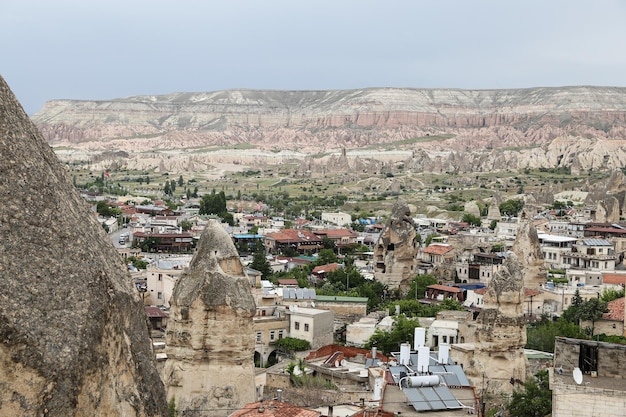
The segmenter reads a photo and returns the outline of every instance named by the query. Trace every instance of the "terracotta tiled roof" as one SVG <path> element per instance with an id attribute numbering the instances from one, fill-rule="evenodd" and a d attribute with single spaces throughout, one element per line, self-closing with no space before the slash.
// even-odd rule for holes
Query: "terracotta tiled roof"
<path id="1" fill-rule="evenodd" d="M 525 298 L 528 297 L 533 297 L 538 295 L 542 293 L 538 290 L 528 288 L 524 288 L 524 294 Z"/>
<path id="2" fill-rule="evenodd" d="M 307 230 L 285 229 L 278 232 L 272 233 L 268 233 L 265 237 L 273 239 L 277 242 L 282 242 L 286 243 L 293 242 L 321 242 L 321 240 L 318 236 L 311 232 Z"/>
<path id="3" fill-rule="evenodd" d="M 603 273 L 603 283 L 605 284 L 618 285 L 622 285 L 626 284 L 626 274 L 608 273 Z"/>
<path id="4" fill-rule="evenodd" d="M 481 288 L 474 290 L 475 293 L 480 295 L 484 295 L 486 293 L 487 289 L 487 287 L 482 287 L 484 288 Z"/>
<path id="5" fill-rule="evenodd" d="M 357 237 L 359 234 L 348 229 L 343 228 L 341 229 L 327 229 L 316 231 L 315 232 L 316 235 L 324 235 L 332 239 L 338 239 L 342 237 Z"/>
<path id="6" fill-rule="evenodd" d="M 625 298 L 623 297 L 612 301 L 608 303 L 609 312 L 603 314 L 603 319 L 607 320 L 624 321 L 624 316 Z"/>
<path id="7" fill-rule="evenodd" d="M 315 267 L 312 272 L 314 274 L 325 273 L 334 271 L 340 267 L 341 266 L 337 263 L 330 263 L 332 264 L 328 264 Z"/>
<path id="8" fill-rule="evenodd" d="M 281 285 L 294 285 L 298 286 L 298 282 L 297 279 L 278 279 L 278 284 Z"/>
<path id="9" fill-rule="evenodd" d="M 453 247 L 449 245 L 435 244 L 431 244 L 430 246 L 426 247 L 423 251 L 423 253 L 438 255 L 443 255 L 453 250 L 454 249 Z"/>
<path id="10" fill-rule="evenodd" d="M 457 287 L 453 287 L 444 285 L 436 284 L 432 284 L 434 285 L 430 285 L 426 288 L 430 289 L 434 289 L 436 290 L 450 292 L 455 293 L 459 293 L 463 291 L 463 289 Z"/>
<path id="11" fill-rule="evenodd" d="M 268 400 L 270 401 L 265 401 L 248 404 L 241 409 L 229 415 L 232 417 L 255 416 L 272 417 L 317 417 L 322 416 L 320 412 L 303 408 L 287 403 L 274 400 Z"/>
<path id="12" fill-rule="evenodd" d="M 151 306 L 146 306 L 145 309 L 146 314 L 151 318 L 168 317 L 168 315 L 167 314 L 157 307 Z"/>

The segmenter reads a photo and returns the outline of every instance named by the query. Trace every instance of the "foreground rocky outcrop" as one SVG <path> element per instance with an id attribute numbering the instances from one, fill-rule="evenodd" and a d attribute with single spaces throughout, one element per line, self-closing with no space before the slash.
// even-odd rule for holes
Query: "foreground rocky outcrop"
<path id="1" fill-rule="evenodd" d="M 177 282 L 170 302 L 171 310 L 166 337 L 168 359 L 164 371 L 164 378 L 167 388 L 168 398 L 174 398 L 179 412 L 185 417 L 226 416 L 248 403 L 256 401 L 254 362 L 255 333 L 253 327 L 253 319 L 256 307 L 250 288 L 250 283 L 245 273 L 237 251 L 230 237 L 217 220 L 209 220 L 190 265 Z"/>
<path id="2" fill-rule="evenodd" d="M 374 248 L 374 273 L 376 280 L 392 288 L 408 289 L 410 282 L 416 275 L 417 257 L 419 242 L 415 224 L 411 216 L 410 209 L 406 202 L 398 199 L 394 204 L 388 221 L 382 231 Z"/>
<path id="3" fill-rule="evenodd" d="M 0 78 L 0 224 L 0 382 L 0 416 L 130 416 L 166 416 L 167 412 L 164 387 L 157 373 L 144 310 L 133 288 L 125 265 L 89 208 L 73 187 L 72 182 L 53 152 L 24 112 L 4 80 Z"/>
<path id="4" fill-rule="evenodd" d="M 387 162 L 399 163 L 415 172 L 473 172 L 544 167 L 571 167 L 573 171 L 620 168 L 626 164 L 626 87 L 575 87 L 498 90 L 414 89 L 380 88 L 325 91 L 279 91 L 233 90 L 204 93 L 181 93 L 158 96 L 142 96 L 100 101 L 57 100 L 49 102 L 32 118 L 48 141 L 65 149 L 67 159 L 96 161 L 95 168 L 118 166 L 130 169 L 161 169 L 170 172 L 181 172 L 188 169 L 206 169 L 217 162 L 252 165 L 302 161 L 300 171 L 320 175 L 325 172 L 341 170 L 345 172 L 380 171 Z M 254 149 L 230 151 L 215 148 L 248 144 Z M 177 149 L 177 155 L 158 152 Z M 342 156 L 345 164 L 335 164 Z M 313 154 L 316 160 L 304 160 Z M 386 151 L 376 148 L 384 144 Z M 322 151 L 333 155 L 320 156 Z"/>

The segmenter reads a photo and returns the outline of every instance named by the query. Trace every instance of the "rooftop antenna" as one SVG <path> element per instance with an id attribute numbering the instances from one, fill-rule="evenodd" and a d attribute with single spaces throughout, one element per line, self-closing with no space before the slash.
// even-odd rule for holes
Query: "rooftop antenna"
<path id="1" fill-rule="evenodd" d="M 573 378 L 577 385 L 580 385 L 583 381 L 583 375 L 580 369 L 581 368 L 576 367 L 573 371 Z"/>

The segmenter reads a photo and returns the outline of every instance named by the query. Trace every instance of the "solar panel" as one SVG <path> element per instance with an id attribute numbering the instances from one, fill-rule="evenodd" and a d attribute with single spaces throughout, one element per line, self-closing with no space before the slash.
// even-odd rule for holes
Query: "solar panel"
<path id="1" fill-rule="evenodd" d="M 458 383 L 446 383 L 447 385 L 464 386 L 471 386 L 471 384 L 464 373 L 463 368 L 459 365 L 445 365 L 446 371 L 454 374 L 456 380 L 458 380 Z"/>
<path id="2" fill-rule="evenodd" d="M 435 386 L 433 387 L 405 388 L 403 391 L 413 407 L 417 412 L 434 410 L 457 409 L 463 408 L 461 404 L 454 396 L 447 386 Z"/>

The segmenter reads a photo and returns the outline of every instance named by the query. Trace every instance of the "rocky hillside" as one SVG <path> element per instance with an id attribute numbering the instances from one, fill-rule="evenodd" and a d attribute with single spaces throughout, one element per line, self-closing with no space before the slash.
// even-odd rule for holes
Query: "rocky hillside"
<path id="1" fill-rule="evenodd" d="M 0 200 L 0 232 L 2 239 L 0 246 L 0 416 L 125 416 L 132 417 L 165 416 L 167 412 L 165 390 L 157 372 L 145 313 L 137 292 L 133 290 L 126 266 L 93 214 L 73 186 L 68 174 L 21 107 L 0 76 Z"/>
<path id="2" fill-rule="evenodd" d="M 282 161 L 293 158 L 302 161 L 307 155 L 336 152 L 345 148 L 349 158 L 401 161 L 415 169 L 473 171 L 544 166 L 570 166 L 580 170 L 595 168 L 614 168 L 626 165 L 626 88 L 604 87 L 564 87 L 504 90 L 406 89 L 378 88 L 355 90 L 317 91 L 273 91 L 233 90 L 205 93 L 181 93 L 159 96 L 142 96 L 104 101 L 84 101 L 62 100 L 49 102 L 32 119 L 52 145 L 74 150 L 74 158 L 106 154 L 105 161 L 120 161 L 130 167 L 143 169 L 165 163 L 164 169 L 183 170 L 189 166 L 204 167 L 213 161 L 244 163 Z M 244 145 L 254 148 L 254 152 L 226 152 L 223 148 Z M 154 153 L 176 150 L 176 156 L 159 156 Z M 128 155 L 111 157 L 109 151 L 123 151 Z M 211 156 L 206 154 L 207 147 L 213 147 Z"/>

